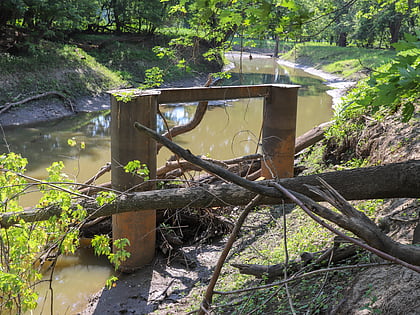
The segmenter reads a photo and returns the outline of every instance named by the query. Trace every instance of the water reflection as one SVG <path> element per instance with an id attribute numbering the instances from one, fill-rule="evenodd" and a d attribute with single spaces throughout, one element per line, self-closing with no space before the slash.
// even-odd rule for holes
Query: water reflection
<path id="1" fill-rule="evenodd" d="M 109 111 L 95 113 L 85 113 L 75 116 L 67 118 L 30 126 L 23 126 L 8 128 L 4 129 L 4 136 L 0 144 L 0 149 L 2 153 L 10 151 L 19 153 L 29 159 L 28 171 L 32 172 L 46 167 L 53 161 L 78 159 L 80 155 L 97 156 L 98 149 L 103 149 L 108 150 L 110 138 L 109 130 L 110 124 L 110 115 Z M 80 146 L 70 147 L 67 140 L 72 138 L 76 139 L 79 143 L 83 141 L 86 145 L 84 150 L 80 150 Z"/>

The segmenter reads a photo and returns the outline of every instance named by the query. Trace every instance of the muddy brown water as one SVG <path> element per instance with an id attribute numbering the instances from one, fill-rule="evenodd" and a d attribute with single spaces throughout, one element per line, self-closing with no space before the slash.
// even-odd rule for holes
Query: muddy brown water
<path id="1" fill-rule="evenodd" d="M 104 112 L 86 113 L 59 120 L 30 126 L 6 129 L 0 144 L 1 151 L 6 153 L 8 149 L 14 152 L 20 153 L 29 160 L 27 175 L 39 178 L 45 177 L 46 173 L 45 169 L 54 161 L 62 160 L 65 164 L 65 171 L 72 179 L 82 182 L 95 174 L 99 168 L 110 161 L 110 136 L 109 132 L 110 118 L 109 110 Z M 226 159 L 257 152 L 262 116 L 262 98 L 212 102 L 200 126 L 188 133 L 177 137 L 175 141 L 195 154 L 204 154 L 217 159 Z M 297 137 L 317 125 L 330 119 L 332 114 L 332 99 L 326 92 L 329 88 L 324 84 L 322 79 L 298 69 L 279 65 L 274 58 L 253 56 L 252 60 L 244 56 L 240 70 L 239 54 L 229 54 L 228 58 L 232 61 L 231 78 L 223 82 L 224 85 L 283 83 L 300 85 L 298 104 Z M 54 314 L 75 314 L 87 304 L 89 296 L 99 290 L 113 271 L 111 266 L 103 259 L 95 257 L 83 248 L 75 256 L 62 258 L 54 274 Z M 161 110 L 170 125 L 183 124 L 190 120 L 194 114 L 196 104 L 169 104 L 161 106 Z M 50 314 L 48 285 L 39 288 L 40 293 L 39 306 L 32 314 Z M 163 148 L 158 158 L 158 165 L 162 165 L 171 154 Z M 78 143 L 85 142 L 85 149 L 69 146 L 67 140 L 74 138 Z M 24 198 L 24 204 L 35 204 L 38 196 L 34 193 Z M 158 130 L 164 132 L 164 125 L 159 118 Z M 110 175 L 103 176 L 100 182 L 110 181 Z"/>

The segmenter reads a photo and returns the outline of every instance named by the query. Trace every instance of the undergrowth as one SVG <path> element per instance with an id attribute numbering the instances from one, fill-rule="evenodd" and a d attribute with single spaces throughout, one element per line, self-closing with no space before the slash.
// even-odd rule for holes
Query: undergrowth
<path id="1" fill-rule="evenodd" d="M 240 274 L 237 269 L 229 265 L 233 263 L 268 265 L 284 263 L 286 253 L 284 245 L 282 207 L 271 207 L 261 209 L 253 213 L 247 220 L 248 224 L 252 223 L 253 227 L 244 228 L 242 239 L 237 241 L 237 246 L 223 270 L 216 289 L 218 291 L 233 292 L 228 295 L 217 295 L 214 302 L 216 314 L 247 314 L 251 313 L 258 314 L 272 313 L 277 314 L 291 314 L 290 301 L 293 305 L 295 311 L 300 314 L 307 312 L 319 314 L 332 308 L 342 297 L 342 289 L 352 276 L 352 271 L 342 271 L 313 277 L 293 282 L 287 286 L 290 294 L 288 298 L 284 285 L 275 285 L 268 288 L 244 292 L 233 293 L 234 291 L 274 283 L 283 278 L 273 279 L 264 278 L 258 279 L 253 276 Z M 287 246 L 289 261 L 298 261 L 301 254 L 307 252 L 315 252 L 320 251 L 330 246 L 334 235 L 320 226 L 311 219 L 300 209 L 296 208 L 286 215 Z M 260 228 L 264 228 L 264 232 L 262 234 Z M 291 207 L 287 207 L 290 212 Z"/>
<path id="2" fill-rule="evenodd" d="M 15 102 L 27 96 L 34 95 L 53 90 L 63 93 L 70 97 L 93 95 L 114 89 L 122 88 L 137 87 L 144 82 L 146 71 L 154 67 L 159 67 L 164 72 L 164 81 L 171 81 L 193 76 L 199 74 L 215 71 L 215 65 L 191 56 L 191 49 L 177 45 L 174 57 L 164 56 L 159 57 L 153 47 L 159 45 L 163 46 L 167 45 L 171 38 L 163 36 L 151 38 L 143 37 L 142 38 L 105 35 L 80 34 L 74 36 L 65 43 L 42 40 L 37 43 L 30 44 L 28 52 L 22 55 L 0 54 L 0 103 Z M 201 52 L 197 52 L 197 56 L 201 56 Z"/>
<path id="3" fill-rule="evenodd" d="M 2 72 L 0 79 L 0 103 L 11 102 L 23 96 L 34 95 L 52 90 L 61 92 L 71 97 L 95 94 L 111 89 L 124 86 L 128 84 L 118 73 L 112 71 L 100 63 L 93 57 L 83 50 L 74 45 L 42 41 L 32 49 L 28 55 L 20 55 L 16 56 L 4 53 L 0 59 L 0 68 Z"/>

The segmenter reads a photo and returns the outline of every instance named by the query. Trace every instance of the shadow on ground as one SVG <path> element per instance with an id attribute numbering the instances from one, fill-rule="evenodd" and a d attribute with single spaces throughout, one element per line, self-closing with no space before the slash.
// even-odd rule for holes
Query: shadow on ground
<path id="1" fill-rule="evenodd" d="M 93 314 L 97 315 L 108 314 L 148 314 L 158 309 L 164 310 L 167 304 L 169 309 L 173 303 L 178 303 L 183 297 L 187 296 L 197 283 L 207 283 L 211 277 L 212 269 L 224 244 L 222 240 L 212 244 L 208 244 L 188 247 L 184 247 L 175 255 L 169 260 L 161 255 L 156 257 L 153 263 L 131 274 L 120 274 L 116 286 L 110 289 L 104 289 L 91 299 L 87 309 L 79 314 L 84 315 Z"/>

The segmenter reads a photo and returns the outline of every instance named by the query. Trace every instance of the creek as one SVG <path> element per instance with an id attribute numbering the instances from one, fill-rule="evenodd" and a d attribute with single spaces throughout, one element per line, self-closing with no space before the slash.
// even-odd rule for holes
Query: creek
<path id="1" fill-rule="evenodd" d="M 29 162 L 27 175 L 39 178 L 47 176 L 45 169 L 54 161 L 62 160 L 65 164 L 65 171 L 72 179 L 82 182 L 94 175 L 104 165 L 110 161 L 110 136 L 109 131 L 110 115 L 109 111 L 85 113 L 41 124 L 4 129 L 4 138 L 0 143 L 1 152 L 13 151 L 27 158 Z M 262 119 L 262 98 L 231 100 L 212 102 L 201 124 L 191 132 L 176 137 L 175 141 L 195 154 L 204 154 L 216 159 L 226 159 L 253 153 L 257 150 Z M 262 56 L 253 56 L 252 60 L 246 54 L 240 64 L 238 54 L 233 53 L 226 55 L 233 65 L 229 70 L 232 76 L 223 85 L 245 85 L 275 83 L 296 84 L 300 85 L 298 102 L 297 137 L 317 125 L 330 119 L 332 114 L 332 98 L 326 93 L 330 88 L 325 85 L 323 79 L 299 69 L 280 65 L 275 59 Z M 100 290 L 109 276 L 113 273 L 112 267 L 101 258 L 94 257 L 89 250 L 82 248 L 74 257 L 62 257 L 53 275 L 54 301 L 54 314 L 73 314 L 83 309 L 90 295 Z M 170 104 L 161 106 L 161 110 L 170 126 L 187 123 L 194 115 L 196 104 Z M 50 314 L 48 284 L 40 289 L 39 307 L 32 314 Z M 158 165 L 162 165 L 172 153 L 162 149 L 158 157 Z M 67 142 L 71 137 L 79 143 L 83 141 L 86 147 L 82 150 L 79 146 L 70 147 Z M 36 203 L 37 193 L 25 197 L 24 202 L 29 205 Z M 165 128 L 163 121 L 159 118 L 158 131 L 163 132 Z M 100 182 L 110 181 L 109 174 L 102 177 Z"/>

